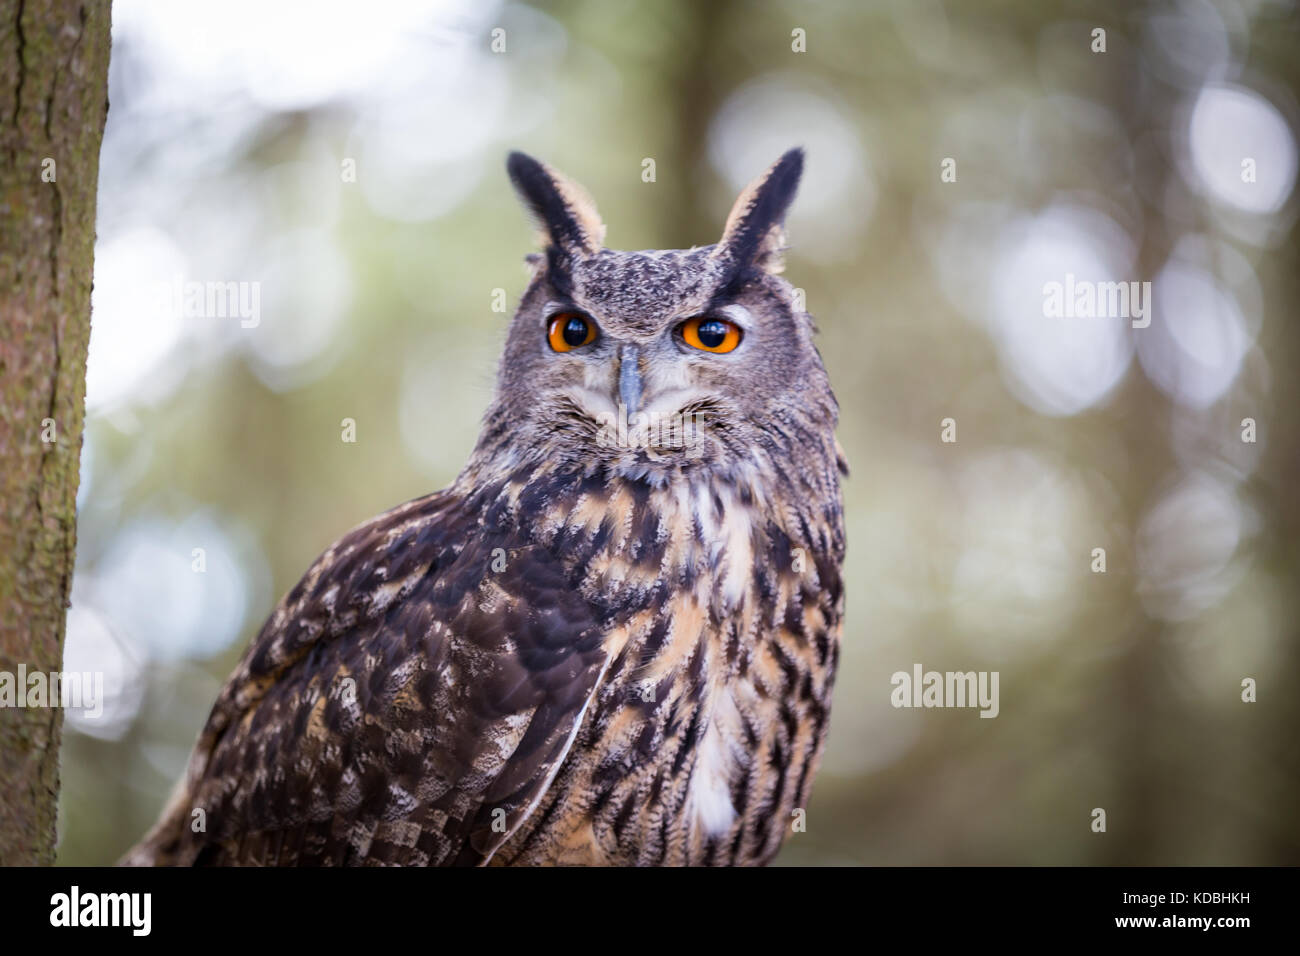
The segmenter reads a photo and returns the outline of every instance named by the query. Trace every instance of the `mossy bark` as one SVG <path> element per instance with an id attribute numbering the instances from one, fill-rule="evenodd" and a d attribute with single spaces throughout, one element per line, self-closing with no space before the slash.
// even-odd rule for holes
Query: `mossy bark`
<path id="1" fill-rule="evenodd" d="M 109 0 L 0 0 L 0 673 L 59 671 L 75 553 L 76 499 L 82 439 L 99 154 L 107 107 L 110 18 Z M 62 711 L 56 706 L 34 707 L 0 706 L 0 865 L 53 863 Z"/>

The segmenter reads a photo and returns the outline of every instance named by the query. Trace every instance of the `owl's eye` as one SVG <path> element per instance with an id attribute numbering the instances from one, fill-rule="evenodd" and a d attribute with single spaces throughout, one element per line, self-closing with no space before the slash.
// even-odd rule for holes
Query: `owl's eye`
<path id="1" fill-rule="evenodd" d="M 693 348 L 716 353 L 727 353 L 733 351 L 740 343 L 742 336 L 741 328 L 728 320 L 706 317 L 697 317 L 688 320 L 679 327 L 679 331 L 684 341 Z"/>
<path id="2" fill-rule="evenodd" d="M 596 338 L 596 326 L 591 320 L 577 313 L 568 312 L 554 315 L 549 323 L 548 341 L 552 349 L 557 352 L 566 352 L 588 344 Z"/>

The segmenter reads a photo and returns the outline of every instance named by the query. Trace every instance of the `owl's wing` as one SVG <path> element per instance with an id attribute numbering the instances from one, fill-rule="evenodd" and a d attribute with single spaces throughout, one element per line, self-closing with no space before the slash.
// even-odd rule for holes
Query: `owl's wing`
<path id="1" fill-rule="evenodd" d="M 465 508 L 462 502 L 444 493 L 408 503 L 354 530 L 323 555 L 273 613 L 224 688 L 202 733 L 188 772 L 159 824 L 123 862 L 142 864 L 475 864 L 485 862 L 535 806 L 562 762 L 607 664 L 597 612 L 569 583 L 552 553 Z"/>

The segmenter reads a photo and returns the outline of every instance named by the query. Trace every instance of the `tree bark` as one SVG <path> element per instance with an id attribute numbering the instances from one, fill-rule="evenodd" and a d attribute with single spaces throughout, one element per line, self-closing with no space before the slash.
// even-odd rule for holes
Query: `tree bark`
<path id="1" fill-rule="evenodd" d="M 9 701 L 0 685 L 0 865 L 50 864 L 54 857 L 62 712 L 57 700 L 29 708 L 25 687 L 15 685 L 20 667 L 47 675 L 60 669 L 75 551 L 76 499 L 82 438 L 99 153 L 106 115 L 110 28 L 109 0 L 0 0 L 0 681 L 7 676 L 15 699 Z"/>

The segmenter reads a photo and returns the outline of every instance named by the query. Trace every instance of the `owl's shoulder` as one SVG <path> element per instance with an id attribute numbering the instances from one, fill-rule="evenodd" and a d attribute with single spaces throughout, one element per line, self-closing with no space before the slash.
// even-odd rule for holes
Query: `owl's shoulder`
<path id="1" fill-rule="evenodd" d="M 558 770 L 606 663 L 601 612 L 571 587 L 559 556 L 477 501 L 443 492 L 402 505 L 356 528 L 325 551 L 272 614 L 218 698 L 195 753 L 185 785 L 139 861 L 481 863 L 519 823 Z M 186 825 L 194 807 L 205 809 L 207 828 L 196 835 Z"/>

